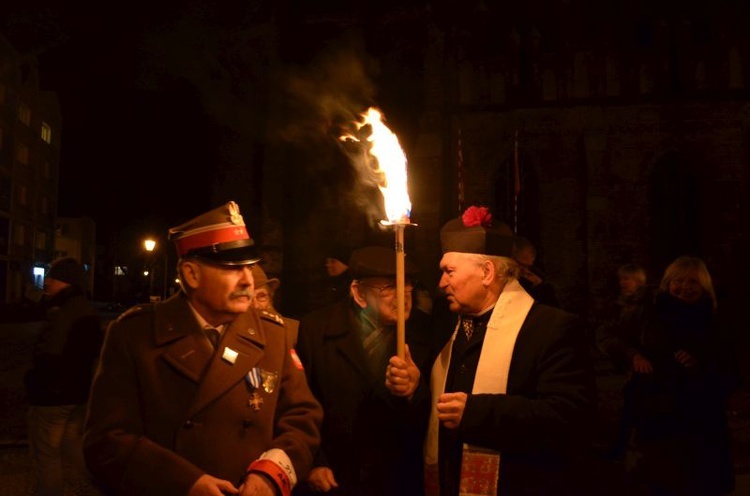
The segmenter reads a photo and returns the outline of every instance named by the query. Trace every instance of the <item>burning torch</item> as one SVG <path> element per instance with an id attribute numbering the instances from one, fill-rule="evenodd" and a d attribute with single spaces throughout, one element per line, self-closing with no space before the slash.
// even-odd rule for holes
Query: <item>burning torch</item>
<path id="1" fill-rule="evenodd" d="M 404 230 L 407 225 L 417 226 L 410 222 L 411 203 L 408 195 L 406 157 L 395 134 L 384 124 L 382 112 L 371 107 L 362 116 L 362 122 L 357 123 L 358 130 L 368 124 L 373 132 L 365 139 L 372 144 L 368 153 L 377 159 L 377 168 L 372 171 L 379 176 L 378 187 L 383 196 L 387 220 L 381 220 L 382 225 L 393 227 L 395 236 L 397 311 L 397 355 L 403 359 L 405 354 L 405 265 Z M 356 139 L 348 135 L 346 138 Z"/>

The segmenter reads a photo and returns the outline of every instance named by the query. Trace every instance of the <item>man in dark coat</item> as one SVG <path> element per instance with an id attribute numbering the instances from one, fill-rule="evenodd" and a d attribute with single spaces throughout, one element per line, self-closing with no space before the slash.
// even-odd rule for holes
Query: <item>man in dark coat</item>
<path id="1" fill-rule="evenodd" d="M 181 290 L 165 302 L 139 306 L 123 314 L 109 327 L 93 385 L 84 438 L 87 466 L 108 493 L 127 495 L 204 495 L 223 494 L 258 495 L 289 495 L 298 478 L 305 477 L 318 444 L 322 409 L 308 388 L 301 364 L 277 320 L 262 317 L 252 306 L 252 264 L 259 262 L 236 203 L 230 202 L 169 231 L 179 254 L 178 268 Z"/>
<path id="2" fill-rule="evenodd" d="M 535 246 L 526 238 L 519 236 L 514 236 L 513 258 L 519 266 L 519 274 L 518 281 L 527 293 L 533 297 L 536 302 L 555 307 L 560 307 L 554 288 L 547 278 L 546 274 L 535 264 L 537 256 L 537 251 Z"/>
<path id="3" fill-rule="evenodd" d="M 403 360 L 396 355 L 397 314 L 396 259 L 394 249 L 372 246 L 355 250 L 348 263 L 353 277 L 349 296 L 331 305 L 311 312 L 301 319 L 297 349 L 306 371 L 311 389 L 322 404 L 325 412 L 321 444 L 307 486 L 299 486 L 299 494 L 323 493 L 358 496 L 419 496 L 422 492 L 422 460 L 421 451 L 429 406 L 427 386 L 418 387 L 421 376 L 418 365 L 427 363 L 428 316 L 412 308 L 412 283 L 406 280 L 404 293 L 405 329 L 405 351 Z M 417 273 L 416 266 L 406 259 L 405 276 L 410 278 Z"/>
<path id="4" fill-rule="evenodd" d="M 549 495 L 588 494 L 577 485 L 572 463 L 584 456 L 595 416 L 595 375 L 581 320 L 561 310 L 535 302 L 517 281 L 518 266 L 512 259 L 513 238 L 491 228 L 491 216 L 485 207 L 470 207 L 464 215 L 447 223 L 441 230 L 442 251 L 440 288 L 447 299 L 450 311 L 459 315 L 452 336 L 435 361 L 431 374 L 432 408 L 425 448 L 425 470 L 428 494 L 451 496 L 465 494 L 514 496 L 521 494 Z"/>
<path id="5" fill-rule="evenodd" d="M 25 375 L 25 385 L 30 406 L 27 417 L 30 450 L 34 463 L 37 483 L 36 494 L 40 496 L 63 495 L 65 488 L 63 473 L 63 459 L 68 460 L 73 471 L 64 479 L 81 485 L 88 477 L 85 471 L 81 442 L 85 410 L 94 368 L 103 340 L 100 317 L 86 297 L 85 270 L 76 258 L 66 257 L 54 261 L 45 275 L 43 305 L 46 312 L 46 318 L 33 352 L 32 368 Z"/>

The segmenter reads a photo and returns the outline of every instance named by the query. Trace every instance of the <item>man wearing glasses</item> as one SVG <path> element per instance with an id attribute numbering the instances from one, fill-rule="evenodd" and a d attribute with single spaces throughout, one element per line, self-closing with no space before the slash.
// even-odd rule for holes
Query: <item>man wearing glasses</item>
<path id="1" fill-rule="evenodd" d="M 348 263 L 353 278 L 347 298 L 310 313 L 301 319 L 297 351 L 304 367 L 311 389 L 324 408 L 321 445 L 306 484 L 299 484 L 294 494 L 317 494 L 330 492 L 337 495 L 422 495 L 422 459 L 421 452 L 429 406 L 427 385 L 419 387 L 421 376 L 428 377 L 426 370 L 420 373 L 420 366 L 428 363 L 428 315 L 412 307 L 412 296 L 417 268 L 409 259 L 405 261 L 406 352 L 403 360 L 396 356 L 397 294 L 396 289 L 396 256 L 393 249 L 370 245 L 354 251 Z"/>
<path id="2" fill-rule="evenodd" d="M 259 264 L 254 264 L 251 268 L 254 282 L 252 304 L 259 312 L 265 318 L 271 319 L 284 326 L 290 337 L 290 343 L 295 347 L 297 340 L 299 321 L 282 315 L 275 307 L 275 292 L 282 283 L 278 278 L 269 278 Z"/>

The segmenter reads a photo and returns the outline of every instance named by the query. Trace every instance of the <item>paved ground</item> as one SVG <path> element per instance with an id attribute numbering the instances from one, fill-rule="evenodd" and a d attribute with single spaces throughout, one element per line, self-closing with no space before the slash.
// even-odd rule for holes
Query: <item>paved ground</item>
<path id="1" fill-rule="evenodd" d="M 26 404 L 23 392 L 22 378 L 30 363 L 31 349 L 39 328 L 37 323 L 0 324 L 0 494 L 19 496 L 33 495 L 33 474 L 27 447 L 25 429 L 25 416 Z M 734 496 L 750 496 L 750 386 L 747 385 L 734 396 L 730 405 L 730 417 L 737 484 Z M 594 489 L 591 496 L 631 496 L 637 493 L 628 485 L 623 464 L 610 461 L 594 452 L 587 470 L 591 475 Z M 604 451 L 607 440 L 614 430 L 621 399 L 619 392 L 623 377 L 602 372 L 598 378 L 600 406 L 597 452 Z M 80 480 L 76 485 L 66 488 L 66 496 L 95 496 L 101 494 Z"/>

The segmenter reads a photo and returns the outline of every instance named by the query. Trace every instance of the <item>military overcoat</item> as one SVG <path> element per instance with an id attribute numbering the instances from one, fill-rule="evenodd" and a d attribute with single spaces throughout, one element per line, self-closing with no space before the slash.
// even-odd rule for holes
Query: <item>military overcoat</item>
<path id="1" fill-rule="evenodd" d="M 94 378 L 84 437 L 84 452 L 89 470 L 106 491 L 116 494 L 184 494 L 204 472 L 239 485 L 249 464 L 270 448 L 280 448 L 289 456 L 298 478 L 304 478 L 310 467 L 314 450 L 318 447 L 322 409 L 308 387 L 304 373 L 285 332 L 279 332 L 279 322 L 261 317 L 254 309 L 240 315 L 225 329 L 215 352 L 196 319 L 183 292 L 164 302 L 136 307 L 126 313 L 108 327 L 99 367 Z M 251 371 L 262 377 L 262 384 L 253 385 Z"/>

